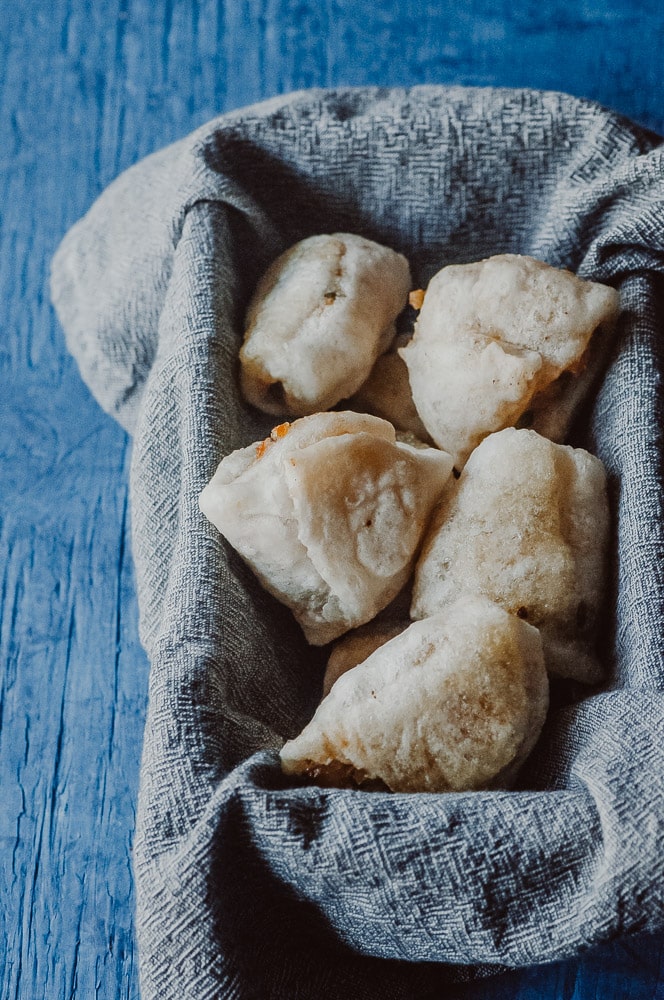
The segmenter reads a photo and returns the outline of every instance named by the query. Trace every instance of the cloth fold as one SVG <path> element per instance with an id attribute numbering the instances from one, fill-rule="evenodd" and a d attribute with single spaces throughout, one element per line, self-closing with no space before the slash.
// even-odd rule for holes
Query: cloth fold
<path id="1" fill-rule="evenodd" d="M 617 936 L 664 928 L 664 549 L 662 439 L 662 319 L 664 304 L 664 168 L 662 140 L 597 105 L 561 94 L 522 90 L 424 87 L 300 92 L 223 116 L 119 176 L 63 241 L 53 262 L 52 295 L 72 353 L 99 403 L 135 435 L 131 481 L 133 533 L 142 633 L 152 664 L 134 851 L 143 1000 L 173 997 L 411 999 L 439 995 L 445 983 L 490 970 L 564 959 Z M 271 421 L 244 404 L 238 392 L 237 361 L 244 307 L 261 270 L 284 247 L 315 232 L 356 231 L 406 254 L 420 288 L 442 266 L 504 252 L 526 253 L 620 288 L 622 313 L 616 350 L 574 430 L 574 441 L 597 453 L 609 470 L 614 525 L 612 579 L 603 647 L 608 679 L 602 690 L 560 694 L 517 792 L 409 796 L 317 789 L 283 778 L 275 751 L 310 719 L 320 694 L 324 652 L 308 647 L 288 612 L 267 594 L 198 510 L 197 496 L 223 455 L 268 433 Z"/>

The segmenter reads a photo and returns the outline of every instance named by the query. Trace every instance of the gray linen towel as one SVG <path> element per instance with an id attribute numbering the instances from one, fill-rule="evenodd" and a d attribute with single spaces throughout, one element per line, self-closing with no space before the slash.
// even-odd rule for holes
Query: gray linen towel
<path id="1" fill-rule="evenodd" d="M 132 476 L 133 534 L 143 638 L 152 662 L 135 846 L 141 981 L 144 1000 L 155 997 L 398 1000 L 448 995 L 443 986 L 464 966 L 520 966 L 565 958 L 611 938 L 664 927 L 664 728 L 661 324 L 664 307 L 664 164 L 660 139 L 596 105 L 560 94 L 510 90 L 422 87 L 301 92 L 223 116 L 121 175 L 65 238 L 53 263 L 52 293 L 70 348 L 100 404 L 135 435 Z M 320 693 L 323 653 L 307 647 L 297 627 L 199 513 L 196 497 L 223 455 L 266 434 L 271 423 L 241 402 L 236 383 L 243 308 L 259 273 L 280 250 L 311 233 L 357 231 L 407 254 L 419 287 L 441 266 L 503 252 L 526 253 L 620 287 L 623 311 L 616 351 L 574 435 L 602 458 L 610 472 L 614 521 L 612 591 L 604 633 L 608 684 L 576 700 L 560 691 L 536 754 L 517 792 L 409 796 L 317 789 L 283 778 L 275 750 L 309 719 Z"/>

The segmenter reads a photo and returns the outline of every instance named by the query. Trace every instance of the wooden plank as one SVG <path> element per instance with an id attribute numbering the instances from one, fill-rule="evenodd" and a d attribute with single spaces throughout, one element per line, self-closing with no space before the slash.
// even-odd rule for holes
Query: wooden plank
<path id="1" fill-rule="evenodd" d="M 138 641 L 136 602 L 129 550 L 127 491 L 129 441 L 98 408 L 78 378 L 49 305 L 46 280 L 50 258 L 63 233 L 120 170 L 226 109 L 299 87 L 353 84 L 413 84 L 426 82 L 551 87 L 598 99 L 649 126 L 664 131 L 661 53 L 664 49 L 664 14 L 655 0 L 574 4 L 572 0 L 456 3 L 285 0 L 38 0 L 26 5 L 0 0 L 0 747 L 0 981 L 2 998 L 137 998 L 130 855 L 148 668 Z M 645 998 L 663 994 L 663 938 L 620 944 L 580 961 L 519 973 L 458 992 L 472 998 Z"/>
<path id="2" fill-rule="evenodd" d="M 127 440 L 72 378 L 70 386 L 54 395 L 52 414 L 44 413 L 34 384 L 24 386 L 17 406 L 2 408 L 1 426 L 14 430 L 11 483 L 3 482 L 8 503 L 0 535 L 3 675 L 1 697 L 0 759 L 3 796 L 0 825 L 3 873 L 1 944 L 2 997 L 137 996 L 132 918 L 132 882 L 129 862 L 146 691 L 147 664 L 137 641 L 136 601 L 128 549 L 127 488 Z"/>

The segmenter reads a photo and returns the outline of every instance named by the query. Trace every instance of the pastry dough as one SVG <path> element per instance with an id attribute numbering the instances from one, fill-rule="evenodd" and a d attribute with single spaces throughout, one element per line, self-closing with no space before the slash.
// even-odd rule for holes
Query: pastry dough
<path id="1" fill-rule="evenodd" d="M 405 306 L 411 281 L 408 262 L 401 254 L 355 234 L 339 233 L 311 237 L 296 244 L 274 261 L 258 285 L 248 308 L 244 341 L 240 353 L 242 393 L 249 402 L 270 414 L 302 416 L 325 410 L 353 394 L 366 379 L 377 357 L 388 348 L 395 334 L 395 319 Z"/>
<path id="2" fill-rule="evenodd" d="M 326 785 L 382 787 L 398 792 L 443 792 L 507 786 L 537 740 L 548 708 L 548 684 L 539 631 L 483 597 L 465 596 L 436 615 L 414 624 L 379 648 L 363 662 L 339 678 L 307 727 L 281 750 L 282 769 L 289 774 L 300 774 Z"/>
<path id="3" fill-rule="evenodd" d="M 309 416 L 274 429 L 271 438 L 225 457 L 200 498 L 201 510 L 249 564 L 267 590 L 290 607 L 309 641 L 316 646 L 330 641 L 352 628 L 370 620 L 395 597 L 411 574 L 413 562 L 434 505 L 450 475 L 453 461 L 446 453 L 432 448 L 416 448 L 396 440 L 393 426 L 377 417 L 349 412 L 329 412 Z"/>
<path id="4" fill-rule="evenodd" d="M 605 351 L 595 348 L 590 366 L 588 350 L 594 332 L 607 346 L 618 312 L 618 292 L 613 288 L 589 281 L 526 256 L 503 254 L 479 262 L 445 267 L 430 280 L 411 342 L 399 351 L 407 365 L 414 404 L 432 440 L 453 455 L 458 469 L 487 434 L 522 421 L 559 439 L 564 435 Z"/>
<path id="5" fill-rule="evenodd" d="M 600 460 L 583 450 L 555 444 L 533 431 L 509 428 L 486 438 L 472 454 L 458 481 L 448 487 L 428 533 L 415 573 L 411 617 L 418 619 L 435 614 L 465 593 L 483 593 L 509 611 L 520 616 L 541 630 L 547 666 L 551 673 L 591 683 L 601 679 L 600 667 L 593 650 L 603 601 L 609 520 L 605 470 Z"/>

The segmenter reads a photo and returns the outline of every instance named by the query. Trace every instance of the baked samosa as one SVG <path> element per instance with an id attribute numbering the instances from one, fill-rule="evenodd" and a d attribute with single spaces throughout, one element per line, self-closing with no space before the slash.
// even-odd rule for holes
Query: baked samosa
<path id="1" fill-rule="evenodd" d="M 315 235 L 296 244 L 274 261 L 257 286 L 248 308 L 244 341 L 240 354 L 242 392 L 247 400 L 262 410 L 276 415 L 301 416 L 325 410 L 353 394 L 366 379 L 377 357 L 388 348 L 396 332 L 395 319 L 406 303 L 411 280 L 407 259 L 391 249 L 354 234 Z"/>
<path id="2" fill-rule="evenodd" d="M 606 352 L 618 314 L 619 296 L 614 288 L 586 280 L 526 256 L 502 254 L 478 262 L 444 267 L 429 282 L 411 341 L 399 351 L 408 368 L 413 400 L 421 419 L 433 441 L 452 455 L 460 470 L 474 448 L 488 434 L 520 422 L 562 441 L 574 414 Z"/>
<path id="3" fill-rule="evenodd" d="M 584 450 L 556 444 L 530 430 L 509 428 L 486 437 L 470 457 L 459 479 L 448 486 L 430 527 L 415 572 L 411 618 L 420 619 L 438 613 L 465 593 L 482 593 L 541 630 L 546 663 L 550 673 L 592 684 L 601 678 L 601 669 L 594 652 L 604 597 L 609 524 L 606 474 L 601 460 Z"/>
<path id="4" fill-rule="evenodd" d="M 378 417 L 343 411 L 315 414 L 275 428 L 270 438 L 226 456 L 200 497 L 200 508 L 254 571 L 264 587 L 292 610 L 310 644 L 325 644 L 352 628 L 370 620 L 396 596 L 411 573 L 413 562 L 434 505 L 451 473 L 452 460 L 446 453 L 434 448 L 416 448 L 396 440 L 394 426 Z"/>
<path id="5" fill-rule="evenodd" d="M 437 615 L 415 623 L 376 650 L 364 662 L 340 676 L 300 736 L 286 743 L 280 753 L 283 772 L 305 776 L 321 784 L 345 787 L 387 788 L 395 792 L 438 792 L 507 787 L 539 736 L 548 706 L 548 685 L 539 631 L 483 597 L 465 596 Z"/>

